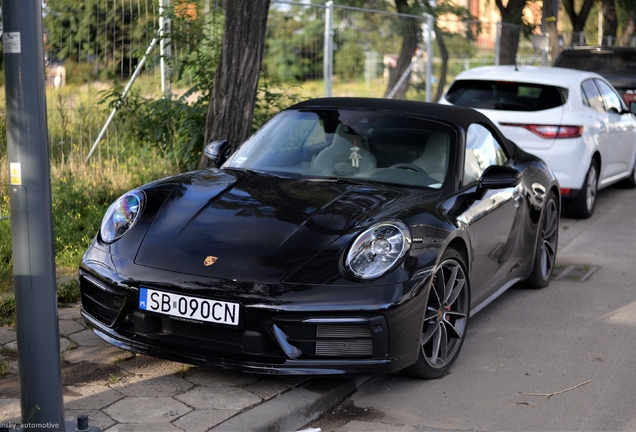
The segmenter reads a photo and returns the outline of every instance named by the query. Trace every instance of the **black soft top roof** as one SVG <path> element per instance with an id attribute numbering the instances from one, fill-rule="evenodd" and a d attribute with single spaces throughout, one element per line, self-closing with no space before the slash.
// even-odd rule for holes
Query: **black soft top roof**
<path id="1" fill-rule="evenodd" d="M 385 110 L 412 114 L 440 121 L 457 125 L 466 131 L 469 125 L 475 123 L 481 124 L 488 128 L 505 147 L 510 156 L 513 149 L 509 140 L 504 137 L 496 126 L 483 114 L 471 108 L 415 101 L 374 98 L 333 97 L 312 99 L 298 103 L 287 109 L 318 108 L 347 108 L 362 109 Z"/>

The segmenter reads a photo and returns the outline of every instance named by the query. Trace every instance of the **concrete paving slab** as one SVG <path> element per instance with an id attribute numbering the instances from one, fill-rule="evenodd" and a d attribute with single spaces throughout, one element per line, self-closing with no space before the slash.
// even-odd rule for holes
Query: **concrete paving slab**
<path id="1" fill-rule="evenodd" d="M 58 308 L 58 318 L 61 320 L 82 320 L 80 310 L 79 304 L 75 305 Z"/>
<path id="2" fill-rule="evenodd" d="M 69 339 L 65 338 L 66 337 L 61 337 L 60 340 L 60 352 L 63 353 L 67 351 L 71 351 L 73 348 L 77 347 L 77 344 Z"/>
<path id="3" fill-rule="evenodd" d="M 18 398 L 14 398 L 8 399 L 0 398 L 0 423 L 16 423 L 20 421 L 21 412 L 20 399 Z"/>
<path id="4" fill-rule="evenodd" d="M 17 353 L 17 341 L 15 340 L 10 342 L 9 342 L 4 345 L 4 347 L 11 350 L 15 350 Z"/>
<path id="5" fill-rule="evenodd" d="M 3 345 L 9 342 L 15 341 L 17 339 L 17 335 L 15 329 L 12 327 L 4 326 L 0 326 L 0 345 Z"/>
<path id="6" fill-rule="evenodd" d="M 121 360 L 135 355 L 129 352 L 110 345 L 100 345 L 98 346 L 86 347 L 86 346 L 64 353 L 64 360 L 71 363 L 84 363 L 107 364 L 118 364 Z"/>
<path id="7" fill-rule="evenodd" d="M 205 409 L 197 409 L 189 413 L 173 422 L 174 425 L 188 432 L 204 432 L 230 418 L 240 412 L 240 410 L 227 410 Z"/>
<path id="8" fill-rule="evenodd" d="M 110 387 L 129 397 L 141 397 L 151 395 L 155 397 L 169 397 L 184 393 L 195 386 L 188 381 L 173 374 L 156 377 L 149 377 L 132 375 L 122 378 L 117 384 L 111 384 Z"/>
<path id="9" fill-rule="evenodd" d="M 87 329 L 85 326 L 74 320 L 59 320 L 59 331 L 61 335 L 70 335 Z"/>
<path id="10" fill-rule="evenodd" d="M 249 391 L 233 387 L 223 387 L 215 386 L 213 387 L 197 387 L 184 393 L 175 396 L 176 399 L 196 409 L 201 409 L 238 410 L 242 410 L 259 403 L 263 400 Z"/>
<path id="11" fill-rule="evenodd" d="M 356 380 L 340 378 L 321 378 L 315 379 L 304 385 L 270 400 L 232 418 L 211 429 L 214 432 L 229 432 L 240 431 L 265 432 L 273 430 L 288 431 L 294 431 L 316 418 L 327 409 L 335 405 L 356 391 L 357 385 Z"/>
<path id="12" fill-rule="evenodd" d="M 70 422 L 77 423 L 77 417 L 81 415 L 87 415 L 89 419 L 89 426 L 94 426 L 98 427 L 103 430 L 113 426 L 117 423 L 111 418 L 100 410 L 94 409 L 65 409 L 65 421 Z"/>
<path id="13" fill-rule="evenodd" d="M 150 423 L 168 423 L 192 411 L 192 408 L 172 398 L 166 397 L 133 397 L 120 400 L 103 411 L 119 423 L 130 424 L 137 424 L 142 425 Z"/>
<path id="14" fill-rule="evenodd" d="M 263 378 L 256 382 L 245 387 L 244 389 L 260 397 L 264 400 L 268 400 L 279 395 L 280 394 L 291 389 L 299 386 L 309 380 L 308 378 L 284 378 Z"/>
<path id="15" fill-rule="evenodd" d="M 95 335 L 91 330 L 87 329 L 70 335 L 70 339 L 77 343 L 80 346 L 108 346 L 109 344 L 105 341 L 96 335 Z"/>
<path id="16" fill-rule="evenodd" d="M 85 386 L 66 386 L 64 389 L 64 403 L 65 409 L 74 410 L 79 410 L 102 409 L 124 398 L 124 395 L 104 385 L 87 385 Z"/>
<path id="17" fill-rule="evenodd" d="M 194 367 L 184 372 L 184 378 L 195 385 L 204 386 L 220 386 L 243 387 L 254 383 L 259 380 L 259 376 L 256 375 L 230 371 L 198 367 Z"/>

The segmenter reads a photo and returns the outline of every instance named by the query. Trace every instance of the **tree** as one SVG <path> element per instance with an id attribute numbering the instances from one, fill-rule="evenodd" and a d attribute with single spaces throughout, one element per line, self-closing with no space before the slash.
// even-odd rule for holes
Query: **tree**
<path id="1" fill-rule="evenodd" d="M 421 31 L 417 21 L 412 18 L 402 17 L 400 31 L 403 38 L 397 64 L 389 80 L 385 93 L 385 97 L 389 95 L 409 66 L 421 39 Z M 433 5 L 428 1 L 414 0 L 410 5 L 407 0 L 394 0 L 399 13 L 418 15 L 425 13 L 435 16 L 446 15 L 453 15 L 464 21 L 471 21 L 475 19 L 466 8 L 456 6 L 451 2 L 442 0 Z M 435 24 L 434 32 L 442 60 L 436 95 L 433 100 L 439 100 L 444 89 L 448 67 L 449 51 L 446 46 L 444 39 L 449 34 Z M 403 98 L 410 85 L 409 74 L 397 90 L 393 97 L 397 99 Z M 469 40 L 474 39 L 475 35 L 469 25 L 464 36 Z"/>
<path id="2" fill-rule="evenodd" d="M 625 24 L 620 42 L 620 46 L 628 46 L 629 44 L 630 38 L 632 38 L 636 32 L 636 0 L 617 0 L 617 6 L 619 7 L 619 11 L 624 15 L 618 21 Z"/>
<path id="3" fill-rule="evenodd" d="M 612 40 L 617 37 L 618 24 L 617 13 L 615 4 L 615 0 L 602 0 L 603 29 L 603 37 Z"/>
<path id="4" fill-rule="evenodd" d="M 401 77 L 409 66 L 415 53 L 420 35 L 420 30 L 415 19 L 406 17 L 401 18 L 400 33 L 403 38 L 395 69 L 389 77 L 389 81 L 384 96 L 387 97 L 398 83 Z M 394 0 L 398 12 L 405 14 L 415 13 L 414 7 L 417 6 L 417 0 L 414 6 L 409 5 L 407 0 Z M 402 99 L 409 87 L 409 77 L 407 77 L 392 97 L 396 99 Z"/>
<path id="5" fill-rule="evenodd" d="M 582 34 L 584 30 L 585 24 L 595 0 L 585 0 L 578 14 L 576 12 L 574 9 L 574 0 L 562 0 L 564 8 L 570 20 L 572 27 L 573 34 L 577 33 Z"/>
<path id="6" fill-rule="evenodd" d="M 545 31 L 549 34 L 550 42 L 550 54 L 552 59 L 555 59 L 560 51 L 557 24 L 558 3 L 551 0 L 546 0 L 543 3 L 542 15 L 543 14 L 542 20 L 545 27 Z"/>
<path id="7" fill-rule="evenodd" d="M 206 123 L 204 145 L 214 140 L 225 139 L 230 141 L 234 150 L 250 136 L 259 76 L 261 68 L 266 36 L 266 26 L 270 0 L 233 0 L 225 2 L 225 25 L 221 53 L 215 76 Z M 202 154 L 200 167 L 208 166 L 208 159 Z"/>
<path id="8" fill-rule="evenodd" d="M 516 64 L 516 56 L 521 30 L 523 23 L 522 14 L 528 0 L 509 0 L 506 6 L 504 6 L 502 0 L 494 0 L 502 18 L 502 24 L 500 42 L 500 53 L 499 64 L 506 65 Z"/>

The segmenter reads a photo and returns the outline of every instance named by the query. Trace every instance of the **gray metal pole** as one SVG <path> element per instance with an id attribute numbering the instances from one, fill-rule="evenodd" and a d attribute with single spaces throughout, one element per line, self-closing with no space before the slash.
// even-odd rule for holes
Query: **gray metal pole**
<path id="1" fill-rule="evenodd" d="M 42 17 L 41 0 L 4 0 L 2 4 L 5 75 L 7 138 L 10 168 L 10 202 L 15 299 L 16 303 L 18 359 L 21 395 L 22 422 L 52 425 L 41 430 L 59 430 L 65 428 L 64 418 L 56 289 L 48 141 L 45 92 Z"/>
<path id="2" fill-rule="evenodd" d="M 501 41 L 502 33 L 502 28 L 503 24 L 501 21 L 497 23 L 496 33 L 495 50 L 495 66 L 499 66 L 500 62 Z"/>
<path id="3" fill-rule="evenodd" d="M 427 26 L 428 28 L 426 38 L 426 49 L 427 55 L 426 76 L 427 77 L 426 84 L 426 101 L 431 103 L 432 99 L 432 82 L 431 82 L 433 75 L 432 69 L 433 57 L 433 46 L 432 37 L 434 33 L 434 24 L 435 26 L 434 17 L 431 15 L 427 14 Z"/>
<path id="4" fill-rule="evenodd" d="M 171 58 L 171 42 L 169 37 L 171 21 L 167 14 L 170 9 L 170 0 L 160 0 L 159 7 L 160 16 L 159 19 L 160 35 L 162 36 L 160 42 L 160 65 L 162 94 L 166 98 L 171 98 L 172 94 L 172 91 L 170 79 L 170 68 L 165 59 Z"/>
<path id="5" fill-rule="evenodd" d="M 325 20 L 324 47 L 323 73 L 325 92 L 325 97 L 331 97 L 332 95 L 333 60 L 333 16 L 334 8 L 333 1 L 329 1 L 326 3 Z"/>

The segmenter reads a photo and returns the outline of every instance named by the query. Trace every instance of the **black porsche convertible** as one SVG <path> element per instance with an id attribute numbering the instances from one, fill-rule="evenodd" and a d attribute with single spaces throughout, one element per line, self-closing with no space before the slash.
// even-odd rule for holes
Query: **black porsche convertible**
<path id="1" fill-rule="evenodd" d="M 374 374 L 401 371 L 413 377 L 434 378 L 445 373 L 457 357 L 467 334 L 469 318 L 518 281 L 535 288 L 547 287 L 556 259 L 560 203 L 559 186 L 551 170 L 539 159 L 517 148 L 484 116 L 473 109 L 418 102 L 352 98 L 328 98 L 305 101 L 280 112 L 231 155 L 228 141 L 211 142 L 205 152 L 219 166 L 159 180 L 126 193 L 111 205 L 93 242 L 83 257 L 79 271 L 83 317 L 100 338 L 130 351 L 188 363 L 266 374 Z"/>

